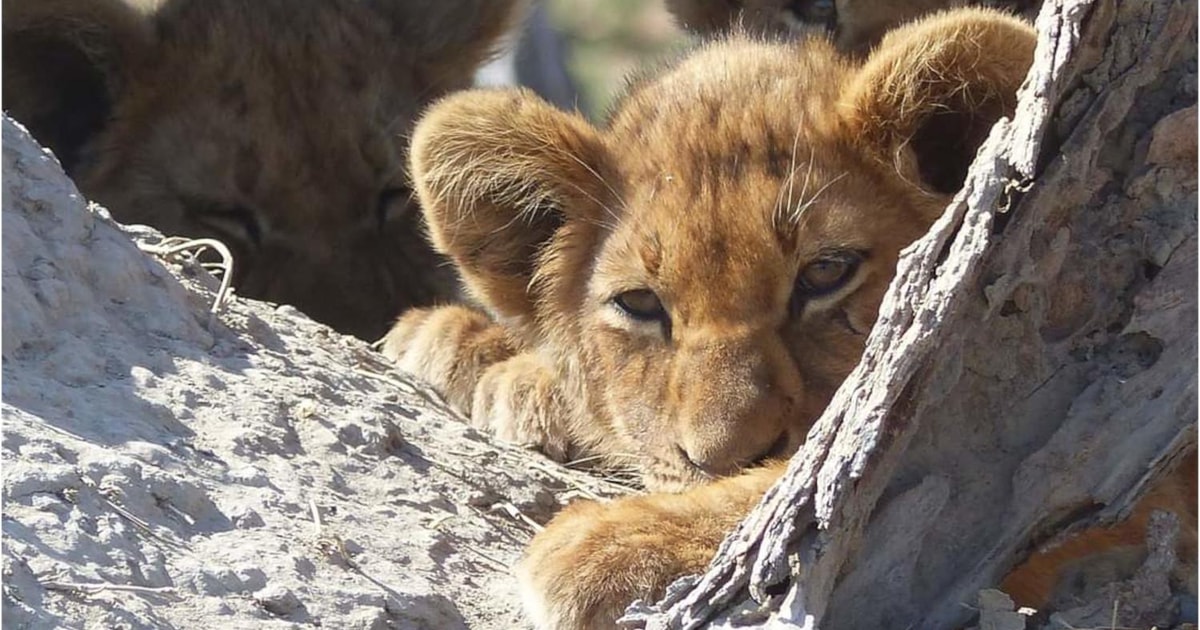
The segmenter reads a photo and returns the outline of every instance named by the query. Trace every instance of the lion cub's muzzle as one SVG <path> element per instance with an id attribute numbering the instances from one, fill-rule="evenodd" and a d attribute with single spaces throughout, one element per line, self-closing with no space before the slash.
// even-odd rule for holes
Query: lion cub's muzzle
<path id="1" fill-rule="evenodd" d="M 677 396 L 674 410 L 677 454 L 685 466 L 694 467 L 708 476 L 725 476 L 769 457 L 785 456 L 791 453 L 803 438 L 803 434 L 796 435 L 799 402 L 804 393 L 802 381 L 790 355 L 773 335 L 764 335 L 762 339 L 706 344 L 680 350 L 674 373 Z"/>

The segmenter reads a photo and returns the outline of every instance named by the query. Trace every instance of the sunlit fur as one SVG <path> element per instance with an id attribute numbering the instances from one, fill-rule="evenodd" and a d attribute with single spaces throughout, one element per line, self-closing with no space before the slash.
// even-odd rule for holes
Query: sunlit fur
<path id="1" fill-rule="evenodd" d="M 386 341 L 385 352 L 438 387 L 479 426 L 560 459 L 607 458 L 611 466 L 638 471 L 653 494 L 601 504 L 581 501 L 567 508 L 535 537 L 518 571 L 526 610 L 539 628 L 608 628 L 632 598 L 656 598 L 674 577 L 703 570 L 724 535 L 782 472 L 782 464 L 754 465 L 791 454 L 859 357 L 901 248 L 920 236 L 945 206 L 991 124 L 1015 107 L 1015 95 L 1033 56 L 1034 34 L 1024 23 L 992 11 L 964 10 L 935 16 L 891 33 L 865 61 L 844 57 L 822 38 L 781 45 L 738 35 L 706 45 L 683 60 L 633 81 L 606 125 L 598 128 L 523 91 L 475 91 L 448 97 L 432 108 L 413 133 L 412 171 L 435 244 L 454 261 L 481 309 L 465 306 L 418 310 L 401 318 Z M 863 263 L 843 287 L 798 309 L 788 305 L 801 270 L 828 251 L 860 251 Z M 612 300 L 623 291 L 653 289 L 669 316 L 670 325 L 628 317 Z M 1027 570 L 1037 592 L 1062 557 Z"/>
<path id="2" fill-rule="evenodd" d="M 1040 1 L 1031 0 L 827 0 L 824 14 L 813 10 L 826 0 L 666 0 L 666 5 L 682 26 L 695 33 L 709 35 L 738 27 L 769 35 L 798 36 L 829 33 L 840 51 L 863 54 L 877 44 L 888 30 L 940 10 L 971 6 L 990 6 L 1016 11 L 1029 15 Z"/>
<path id="3" fill-rule="evenodd" d="M 1193 449 L 1176 466 L 1153 483 L 1125 520 L 1108 527 L 1093 528 L 1051 544 L 1014 569 L 1005 579 L 1000 587 L 1022 605 L 1042 609 L 1072 595 L 1069 582 L 1072 570 L 1079 568 L 1104 576 L 1133 574 L 1145 559 L 1147 528 L 1153 511 L 1172 512 L 1180 522 L 1176 548 L 1178 563 L 1172 576 L 1172 587 L 1195 597 L 1197 589 L 1197 454 Z"/>
<path id="4" fill-rule="evenodd" d="M 522 0 L 139 0 L 4 0 L 4 107 L 58 153 L 84 194 L 106 206 L 120 222 L 151 224 L 169 234 L 218 237 L 235 253 L 237 291 L 242 295 L 292 304 L 343 331 L 378 339 L 402 308 L 452 295 L 456 286 L 444 260 L 429 250 L 408 185 L 407 142 L 413 120 L 429 102 L 452 90 L 469 86 L 474 72 L 521 13 Z"/>
<path id="5" fill-rule="evenodd" d="M 681 61 L 633 82 L 603 129 L 552 107 L 524 90 L 472 91 L 449 96 L 433 107 L 414 132 L 412 162 L 415 183 L 436 247 L 451 258 L 483 310 L 460 306 L 410 312 L 396 324 L 384 348 L 401 366 L 430 380 L 479 425 L 562 458 L 608 456 L 616 465 L 637 467 L 652 490 L 679 490 L 738 470 L 767 456 L 792 453 L 860 355 L 900 250 L 921 234 L 942 210 L 987 128 L 1013 103 L 1032 52 L 1030 29 L 1010 18 L 977 10 L 945 16 L 899 35 L 864 64 L 846 59 L 821 38 L 788 45 L 735 37 L 707 45 Z M 834 251 L 856 251 L 863 262 L 842 288 L 789 310 L 798 274 L 809 264 Z M 669 326 L 633 320 L 612 303 L 615 295 L 634 289 L 653 289 L 670 315 Z M 1002 55 L 984 55 L 991 38 L 1015 38 Z M 960 173 L 950 189 L 943 183 L 945 173 Z"/>

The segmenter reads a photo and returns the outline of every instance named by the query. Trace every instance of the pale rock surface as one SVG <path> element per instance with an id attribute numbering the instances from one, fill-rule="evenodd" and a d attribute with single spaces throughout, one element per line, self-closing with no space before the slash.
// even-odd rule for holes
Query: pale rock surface
<path id="1" fill-rule="evenodd" d="M 460 422 L 432 391 L 393 371 L 366 344 L 337 334 L 288 308 L 235 299 L 210 323 L 215 280 L 194 263 L 164 262 L 137 249 L 129 234 L 146 244 L 162 238 L 146 228 L 122 230 L 99 207 L 88 207 L 51 154 L 38 147 L 19 125 L 3 119 L 3 615 L 5 628 L 283 628 L 522 628 L 509 570 L 534 529 L 525 519 L 543 521 L 573 494 L 604 493 L 594 480 L 553 466 L 535 454 L 494 443 Z"/>

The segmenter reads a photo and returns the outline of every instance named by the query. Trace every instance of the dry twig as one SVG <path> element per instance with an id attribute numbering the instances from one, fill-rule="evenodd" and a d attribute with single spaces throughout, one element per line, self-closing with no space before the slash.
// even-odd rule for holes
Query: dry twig
<path id="1" fill-rule="evenodd" d="M 208 238 L 189 239 L 182 237 L 167 237 L 160 243 L 151 245 L 138 243 L 139 250 L 169 259 L 174 256 L 185 255 L 189 260 L 196 261 L 204 251 L 211 249 L 222 259 L 218 262 L 203 262 L 197 263 L 208 272 L 220 271 L 220 284 L 210 309 L 209 325 L 210 329 L 216 316 L 232 293 L 231 285 L 234 272 L 234 258 L 228 247 L 219 240 Z"/>

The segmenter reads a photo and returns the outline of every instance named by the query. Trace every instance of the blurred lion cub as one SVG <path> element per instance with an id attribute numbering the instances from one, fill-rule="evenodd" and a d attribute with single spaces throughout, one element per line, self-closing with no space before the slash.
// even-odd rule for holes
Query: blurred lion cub
<path id="1" fill-rule="evenodd" d="M 450 91 L 471 86 L 473 74 L 524 11 L 524 0 L 3 0 L 3 107 L 53 150 L 86 196 L 106 206 L 120 222 L 149 224 L 168 234 L 221 239 L 235 254 L 234 281 L 240 295 L 293 305 L 339 331 L 378 340 L 404 307 L 433 304 L 457 295 L 457 279 L 426 241 L 408 182 L 406 141 L 414 120 L 427 104 Z"/>

